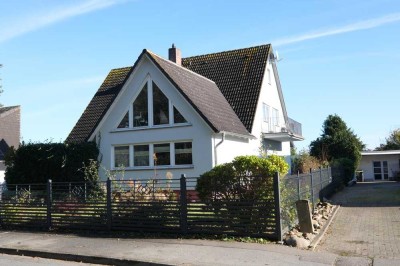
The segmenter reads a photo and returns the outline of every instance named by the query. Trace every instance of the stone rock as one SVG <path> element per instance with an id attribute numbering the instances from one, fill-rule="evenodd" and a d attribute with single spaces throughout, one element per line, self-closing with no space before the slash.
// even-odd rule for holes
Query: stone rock
<path id="1" fill-rule="evenodd" d="M 314 220 L 312 221 L 314 229 L 320 229 L 321 227 L 319 223 L 317 222 L 319 221 Z"/>
<path id="2" fill-rule="evenodd" d="M 310 243 L 310 241 L 304 238 L 296 236 L 297 235 L 290 235 L 285 238 L 285 243 L 290 246 L 295 247 L 302 249 L 305 249 L 309 247 Z"/>

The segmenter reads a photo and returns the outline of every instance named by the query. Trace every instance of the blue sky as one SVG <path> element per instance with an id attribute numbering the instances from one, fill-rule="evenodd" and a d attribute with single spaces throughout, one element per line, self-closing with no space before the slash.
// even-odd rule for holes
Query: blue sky
<path id="1" fill-rule="evenodd" d="M 173 42 L 181 49 L 184 57 L 271 43 L 282 59 L 278 64 L 278 68 L 289 116 L 302 124 L 305 141 L 296 143 L 298 149 L 305 148 L 320 135 L 323 121 L 330 114 L 339 114 L 368 147 L 372 149 L 382 143 L 392 129 L 400 128 L 399 111 L 400 88 L 400 0 L 347 1 L 333 0 L 238 1 L 206 0 L 200 1 L 130 0 L 35 0 L 13 1 L 0 0 L 0 63 L 3 67 L 0 71 L 4 92 L 0 97 L 0 102 L 6 105 L 22 105 L 22 140 L 27 141 L 63 141 L 69 133 L 110 69 L 132 65 L 145 47 L 166 58 L 167 50 Z"/>

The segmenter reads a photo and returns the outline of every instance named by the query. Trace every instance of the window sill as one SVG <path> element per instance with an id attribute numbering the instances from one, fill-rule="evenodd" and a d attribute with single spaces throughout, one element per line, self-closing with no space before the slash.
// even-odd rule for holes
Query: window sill
<path id="1" fill-rule="evenodd" d="M 120 168 L 114 167 L 112 170 L 116 171 L 121 170 L 129 171 L 133 171 L 152 170 L 150 171 L 159 170 L 167 170 L 172 169 L 170 170 L 181 169 L 193 169 L 194 167 L 194 165 L 176 165 L 172 166 L 170 165 L 167 165 L 163 166 L 155 166 L 157 167 L 150 166 L 146 166 L 130 167 Z"/>
<path id="2" fill-rule="evenodd" d="M 188 123 L 180 123 L 182 124 L 177 124 L 169 125 L 171 124 L 163 125 L 157 125 L 149 127 L 150 126 L 144 127 L 125 128 L 117 128 L 111 131 L 110 133 L 124 132 L 131 131 L 137 131 L 148 130 L 157 129 L 172 128 L 183 127 L 192 126 L 192 124 Z"/>

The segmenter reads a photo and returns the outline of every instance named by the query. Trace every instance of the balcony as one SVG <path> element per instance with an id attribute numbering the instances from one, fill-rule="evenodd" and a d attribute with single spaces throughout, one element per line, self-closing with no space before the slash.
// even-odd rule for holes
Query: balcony
<path id="1" fill-rule="evenodd" d="M 289 117 L 287 123 L 280 122 L 280 119 L 272 117 L 267 120 L 263 122 L 262 128 L 262 132 L 263 138 L 267 139 L 281 142 L 296 141 L 301 141 L 305 139 L 302 135 L 302 124 L 290 118 Z"/>

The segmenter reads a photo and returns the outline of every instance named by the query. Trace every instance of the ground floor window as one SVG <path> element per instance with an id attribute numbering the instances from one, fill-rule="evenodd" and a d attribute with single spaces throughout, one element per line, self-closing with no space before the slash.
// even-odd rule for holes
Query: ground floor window
<path id="1" fill-rule="evenodd" d="M 387 180 L 388 178 L 388 162 L 386 161 L 374 161 L 373 164 L 374 178 L 377 180 L 383 180 L 381 179 Z"/>
<path id="2" fill-rule="evenodd" d="M 114 167 L 125 167 L 129 166 L 129 146 L 118 146 L 114 147 Z"/>
<path id="3" fill-rule="evenodd" d="M 114 146 L 113 167 L 131 167 L 133 168 L 138 167 L 170 166 L 193 165 L 192 152 L 192 141 L 183 141 L 181 142 L 173 142 L 157 143 Z"/>

